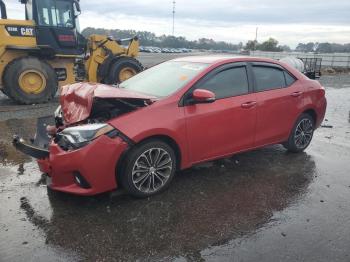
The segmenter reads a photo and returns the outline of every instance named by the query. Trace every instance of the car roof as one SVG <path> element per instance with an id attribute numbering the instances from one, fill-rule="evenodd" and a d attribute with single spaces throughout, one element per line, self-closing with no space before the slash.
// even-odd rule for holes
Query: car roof
<path id="1" fill-rule="evenodd" d="M 189 56 L 178 58 L 171 60 L 172 61 L 194 62 L 195 63 L 206 63 L 212 65 L 218 65 L 227 63 L 240 62 L 262 62 L 273 63 L 281 66 L 286 69 L 296 77 L 299 79 L 307 79 L 307 77 L 303 74 L 293 67 L 285 63 L 273 59 L 262 57 L 241 56 L 225 55 L 206 55 L 204 56 Z"/>
<path id="2" fill-rule="evenodd" d="M 268 58 L 241 56 L 235 56 L 215 55 L 206 55 L 204 56 L 189 56 L 173 59 L 173 61 L 193 62 L 198 63 L 206 63 L 213 64 L 225 62 L 248 61 L 252 61 L 267 62 L 280 64 L 277 60 L 275 60 Z"/>

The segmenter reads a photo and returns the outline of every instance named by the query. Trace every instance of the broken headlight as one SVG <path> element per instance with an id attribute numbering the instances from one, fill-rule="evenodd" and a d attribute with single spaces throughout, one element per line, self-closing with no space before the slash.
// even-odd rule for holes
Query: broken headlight
<path id="1" fill-rule="evenodd" d="M 79 126 L 69 127 L 65 129 L 56 135 L 56 142 L 65 150 L 77 149 L 82 147 L 86 145 L 91 141 L 102 135 L 110 133 L 114 131 L 114 127 L 107 124 L 88 124 Z"/>

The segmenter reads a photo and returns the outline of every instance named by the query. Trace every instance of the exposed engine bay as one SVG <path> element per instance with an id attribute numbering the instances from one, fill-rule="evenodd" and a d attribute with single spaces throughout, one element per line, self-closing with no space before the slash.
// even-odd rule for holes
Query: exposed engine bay
<path id="1" fill-rule="evenodd" d="M 102 123 L 108 121 L 108 120 L 136 110 L 139 108 L 149 105 L 146 101 L 138 99 L 126 99 L 104 98 L 95 98 L 93 104 L 91 112 L 89 118 L 85 121 L 88 123 Z"/>
<path id="2" fill-rule="evenodd" d="M 72 150 L 80 147 L 93 138 L 92 136 L 86 141 L 82 141 L 78 143 L 72 143 L 71 139 L 72 135 L 68 135 L 67 132 L 68 131 L 75 127 L 77 130 L 79 126 L 88 126 L 92 128 L 85 132 L 85 135 L 88 136 L 87 132 L 93 133 L 93 128 L 100 129 L 107 127 L 106 122 L 111 119 L 133 111 L 143 107 L 147 106 L 152 102 L 144 100 L 129 98 L 118 99 L 114 98 L 94 98 L 92 105 L 90 114 L 88 118 L 79 122 L 71 124 L 65 125 L 64 116 L 60 105 L 55 112 L 54 121 L 56 126 L 46 125 L 46 135 L 49 139 L 53 138 L 55 142 L 64 150 Z M 115 129 L 113 129 L 114 132 L 106 132 L 111 137 L 117 135 Z M 81 128 L 79 132 L 83 132 Z"/>
<path id="3" fill-rule="evenodd" d="M 82 121 L 78 122 L 80 124 L 84 124 L 103 123 L 111 119 L 133 111 L 145 106 L 147 106 L 152 103 L 149 101 L 137 99 L 128 99 L 122 98 L 124 99 L 108 98 L 95 98 L 93 102 L 90 114 L 88 118 Z M 61 106 L 59 106 L 56 110 L 54 115 L 55 119 L 55 124 L 56 128 L 65 127 L 70 125 L 65 124 L 64 118 Z M 77 123 L 72 124 L 76 125 Z"/>
<path id="4" fill-rule="evenodd" d="M 69 125 L 82 122 L 88 120 L 96 120 L 105 121 L 114 117 L 118 116 L 123 113 L 127 113 L 136 109 L 150 104 L 157 99 L 156 97 L 116 87 L 109 86 L 101 84 L 82 83 L 78 83 L 73 85 L 67 86 L 61 91 L 60 102 L 62 112 L 65 125 Z"/>
<path id="5" fill-rule="evenodd" d="M 94 131 L 105 129 L 105 134 L 111 137 L 118 135 L 118 131 L 105 124 L 109 120 L 149 105 L 150 101 L 128 98 L 119 99 L 113 98 L 95 98 L 92 104 L 91 112 L 88 118 L 80 122 L 68 125 L 65 124 L 63 113 L 60 106 L 57 109 L 55 113 L 55 126 L 46 125 L 46 135 L 49 139 L 53 138 L 55 143 L 56 143 L 65 151 L 77 149 L 94 139 Z M 81 139 L 78 141 L 74 141 L 76 136 L 68 132 L 74 129 L 80 131 L 80 133 L 84 132 L 85 140 Z M 78 127 L 86 127 L 86 129 L 80 128 Z"/>

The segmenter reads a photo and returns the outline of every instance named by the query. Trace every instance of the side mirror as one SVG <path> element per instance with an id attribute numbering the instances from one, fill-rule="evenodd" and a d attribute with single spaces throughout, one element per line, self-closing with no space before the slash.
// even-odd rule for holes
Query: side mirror
<path id="1" fill-rule="evenodd" d="M 211 103 L 215 101 L 216 100 L 215 95 L 214 93 L 208 90 L 202 89 L 195 89 L 192 96 L 192 100 L 194 104 L 199 103 Z"/>

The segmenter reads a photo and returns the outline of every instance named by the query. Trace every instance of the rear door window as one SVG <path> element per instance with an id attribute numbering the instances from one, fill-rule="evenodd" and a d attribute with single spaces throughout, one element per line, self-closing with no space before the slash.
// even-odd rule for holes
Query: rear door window
<path id="1" fill-rule="evenodd" d="M 265 66 L 253 66 L 253 70 L 256 82 L 256 90 L 257 92 L 270 90 L 282 88 L 286 86 L 286 82 L 284 74 L 284 71 L 278 68 Z"/>

